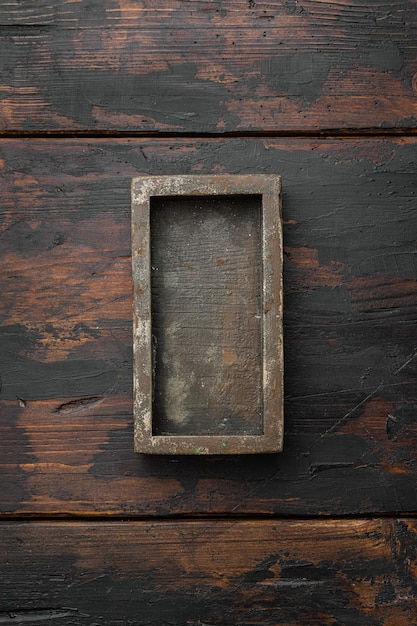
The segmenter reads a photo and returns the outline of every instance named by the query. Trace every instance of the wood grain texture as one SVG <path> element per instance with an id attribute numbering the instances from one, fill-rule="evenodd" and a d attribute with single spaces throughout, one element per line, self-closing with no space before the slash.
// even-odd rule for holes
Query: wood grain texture
<path id="1" fill-rule="evenodd" d="M 222 625 L 319 626 L 339 624 L 350 626 L 413 626 L 417 621 L 417 528 L 415 520 L 376 520 L 276 521 L 272 522 L 240 521 L 125 523 L 72 523 L 3 524 L 0 528 L 1 563 L 0 567 L 1 623 L 10 625 L 39 623 L 63 626 L 89 626 L 102 623 L 110 626 L 146 624 L 150 626 L 177 625 Z"/>
<path id="2" fill-rule="evenodd" d="M 145 515 L 166 516 L 174 514 L 299 514 L 303 515 L 414 512 L 417 506 L 416 331 L 417 282 L 416 141 L 412 139 L 384 140 L 212 140 L 202 141 L 160 140 L 68 140 L 3 140 L 0 144 L 0 181 L 2 192 L 0 223 L 1 268 L 0 425 L 0 504 L 2 515 Z M 147 458 L 133 453 L 132 384 L 132 297 L 130 244 L 130 179 L 137 174 L 277 172 L 282 175 L 285 255 L 284 286 L 286 429 L 283 454 L 251 458 Z"/>
<path id="3" fill-rule="evenodd" d="M 0 19 L 0 129 L 9 131 L 92 130 L 197 132 L 252 131 L 283 131 L 379 127 L 415 128 L 417 113 L 417 56 L 415 46 L 417 34 L 417 5 L 415 1 L 368 3 L 361 1 L 288 0 L 256 1 L 162 0 L 156 3 L 151 0 L 83 0 L 79 2 L 25 2 L 10 0 L 3 4 Z"/>

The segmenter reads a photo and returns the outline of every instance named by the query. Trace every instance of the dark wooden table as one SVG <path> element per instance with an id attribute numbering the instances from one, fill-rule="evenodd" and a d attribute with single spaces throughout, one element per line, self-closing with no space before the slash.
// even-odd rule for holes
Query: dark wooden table
<path id="1" fill-rule="evenodd" d="M 341 3 L 310 0 L 237 1 L 115 0 L 64 2 L 10 0 L 0 9 L 0 473 L 0 624 L 76 626 L 109 625 L 344 625 L 401 626 L 417 624 L 417 117 L 417 2 Z M 283 185 L 284 275 L 285 429 L 283 454 L 188 457 L 138 455 L 133 452 L 132 307 L 130 180 L 137 175 L 280 173 Z"/>

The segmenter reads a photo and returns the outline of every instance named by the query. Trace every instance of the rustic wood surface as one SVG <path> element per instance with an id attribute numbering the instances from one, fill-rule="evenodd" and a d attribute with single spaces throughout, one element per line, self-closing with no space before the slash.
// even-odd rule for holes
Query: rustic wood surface
<path id="1" fill-rule="evenodd" d="M 417 525 L 415 520 L 382 520 L 268 521 L 230 521 L 102 523 L 5 523 L 0 528 L 0 594 L 1 598 L 0 623 L 9 625 L 38 623 L 63 626 L 90 626 L 95 623 L 110 626 L 222 625 L 319 626 L 339 624 L 353 626 L 414 626 L 417 622 Z"/>
<path id="2" fill-rule="evenodd" d="M 67 626 L 238 626 L 417 626 L 417 328 L 417 135 L 417 0 L 382 2 L 310 0 L 61 0 L 6 0 L 0 10 L 0 624 Z M 130 225 L 130 180 L 139 174 L 274 173 L 282 174 L 285 257 L 285 427 L 284 452 L 278 455 L 215 457 L 148 457 L 133 453 L 132 378 L 132 299 Z"/>
<path id="3" fill-rule="evenodd" d="M 382 139 L 309 140 L 293 139 L 165 140 L 2 140 L 0 144 L 0 180 L 2 197 L 0 220 L 1 267 L 0 426 L 0 509 L 3 515 L 100 515 L 283 514 L 304 515 L 415 512 L 417 503 L 417 423 L 415 414 L 417 366 L 417 284 L 416 139 Z M 285 433 L 283 454 L 269 456 L 218 458 L 148 458 L 133 453 L 132 386 L 132 297 L 130 244 L 130 178 L 138 174 L 215 173 L 280 173 L 283 178 L 283 206 L 285 253 Z"/>
<path id="4" fill-rule="evenodd" d="M 417 5 L 415 1 L 385 2 L 302 0 L 243 1 L 181 0 L 85 0 L 74 2 L 8 0 L 2 3 L 0 14 L 0 130 L 7 131 L 91 130 L 181 132 L 259 131 L 263 132 L 358 128 L 415 128 L 417 113 Z"/>

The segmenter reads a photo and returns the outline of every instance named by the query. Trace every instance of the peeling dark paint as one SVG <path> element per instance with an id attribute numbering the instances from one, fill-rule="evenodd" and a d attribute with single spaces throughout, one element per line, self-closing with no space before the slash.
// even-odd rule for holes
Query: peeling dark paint
<path id="1" fill-rule="evenodd" d="M 0 492 L 0 514 L 13 514 L 16 510 L 16 501 L 23 502 L 30 499 L 31 495 L 26 483 L 27 473 L 23 470 L 25 463 L 32 463 L 36 462 L 36 455 L 32 453 L 29 436 L 19 424 L 20 413 L 26 409 L 23 409 L 15 397 L 16 403 L 12 406 L 8 403 L 3 402 L 0 389 L 0 429 L 1 433 L 0 450 L 1 462 L 10 467 L 14 468 L 12 472 L 8 472 L 7 477 L 2 480 L 2 484 Z"/>
<path id="2" fill-rule="evenodd" d="M 266 83 L 278 94 L 299 97 L 309 103 L 313 103 L 321 95 L 323 86 L 330 69 L 330 61 L 324 56 L 316 54 L 300 52 L 302 53 L 288 55 L 280 57 L 275 57 L 262 61 L 261 68 Z"/>
<path id="3" fill-rule="evenodd" d="M 391 39 L 376 42 L 372 42 L 368 48 L 367 53 L 365 53 L 365 57 L 368 63 L 378 67 L 385 71 L 398 71 L 402 69 L 403 63 L 403 55 L 399 47 Z"/>
<path id="4" fill-rule="evenodd" d="M 116 74 L 98 70 L 73 71 L 66 69 L 61 69 L 53 87 L 48 86 L 48 94 L 55 108 L 64 115 L 84 125 L 95 125 L 94 107 L 114 113 L 149 117 L 158 122 L 168 123 L 179 129 L 185 125 L 190 129 L 199 129 L 202 123 L 215 127 L 220 119 L 228 126 L 232 126 L 238 122 L 238 118 L 227 110 L 226 103 L 229 96 L 227 89 L 220 83 L 197 78 L 198 67 L 193 63 L 184 63 L 179 65 L 172 65 L 168 70 L 137 74 L 130 74 L 125 71 L 120 71 Z"/>
<path id="5" fill-rule="evenodd" d="M 30 358 L 26 353 L 30 353 L 33 343 L 33 334 L 28 337 L 24 328 L 12 327 L 14 328 L 3 327 L 0 337 L 0 369 L 3 383 L 0 398 L 8 400 L 22 397 L 26 401 L 51 398 L 78 396 L 91 396 L 100 394 L 108 390 L 114 383 L 118 374 L 105 362 L 99 359 L 79 359 L 50 362 L 42 362 Z"/>

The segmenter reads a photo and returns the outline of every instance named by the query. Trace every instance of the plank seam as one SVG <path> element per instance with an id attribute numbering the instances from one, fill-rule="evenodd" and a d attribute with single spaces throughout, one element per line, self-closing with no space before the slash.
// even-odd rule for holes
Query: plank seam
<path id="1" fill-rule="evenodd" d="M 0 139 L 80 139 L 84 138 L 93 139 L 182 139 L 187 140 L 226 139 L 231 138 L 246 139 L 279 138 L 295 138 L 328 139 L 404 137 L 417 135 L 417 128 L 376 128 L 321 129 L 313 130 L 274 131 L 270 130 L 262 131 L 233 131 L 220 133 L 204 132 L 183 132 L 115 131 L 45 131 L 41 132 L 29 131 L 0 131 Z"/>
<path id="2" fill-rule="evenodd" d="M 115 516 L 103 514 L 96 515 L 74 515 L 70 516 L 60 515 L 17 515 L 0 517 L 0 524 L 38 522 L 42 523 L 57 522 L 68 523 L 72 522 L 99 523 L 127 522 L 150 523 L 195 522 L 217 522 L 226 521 L 241 522 L 246 521 L 263 522 L 299 521 L 322 522 L 331 521 L 368 520 L 380 519 L 395 520 L 417 519 L 417 512 L 385 512 L 374 512 L 376 513 L 324 515 L 301 515 L 297 514 L 289 515 L 263 515 L 255 514 L 231 515 L 227 513 L 216 515 L 188 515 L 184 516 L 174 515 L 165 517 L 155 516 Z"/>

